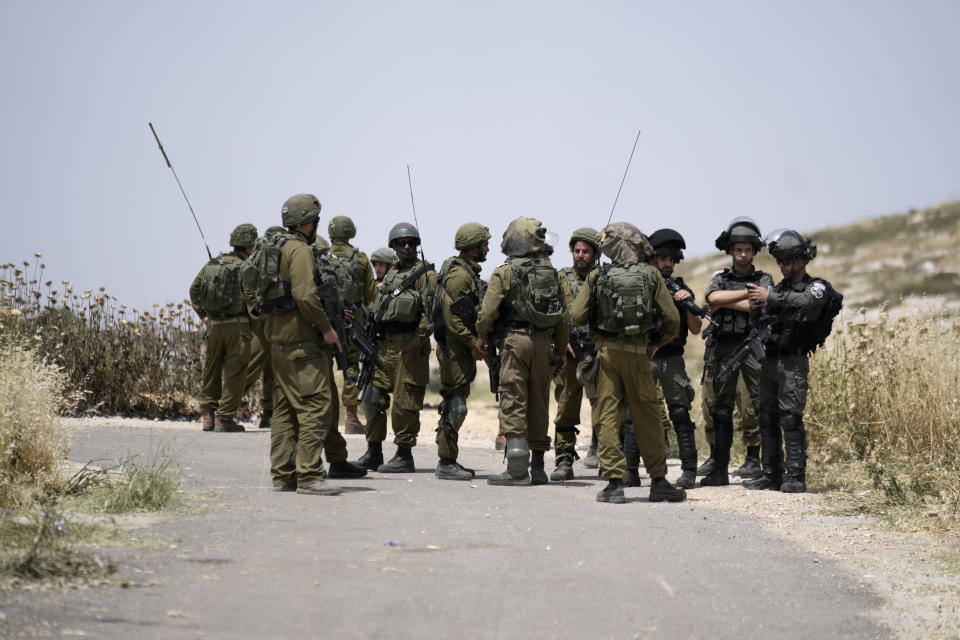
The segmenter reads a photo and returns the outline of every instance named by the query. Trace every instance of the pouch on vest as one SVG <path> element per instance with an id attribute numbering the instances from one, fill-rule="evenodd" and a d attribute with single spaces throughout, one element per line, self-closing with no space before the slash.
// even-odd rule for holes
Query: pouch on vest
<path id="1" fill-rule="evenodd" d="M 600 316 L 596 326 L 599 330 L 623 336 L 632 336 L 648 332 L 656 326 L 656 317 L 653 304 L 654 287 L 651 273 L 652 267 L 643 263 L 628 265 L 608 265 L 602 268 L 595 282 L 595 298 Z"/>
<path id="2" fill-rule="evenodd" d="M 245 309 L 244 301 L 240 286 L 240 268 L 243 263 L 240 259 L 232 257 L 228 260 L 226 256 L 217 256 L 208 262 L 201 270 L 199 292 L 198 298 L 201 306 L 207 313 L 220 316 L 234 316 L 241 315 Z"/>
<path id="3" fill-rule="evenodd" d="M 548 261 L 537 258 L 510 259 L 512 272 L 511 283 L 511 305 L 516 317 L 539 329 L 556 326 L 562 319 L 564 308 L 561 288 L 558 273 Z"/>

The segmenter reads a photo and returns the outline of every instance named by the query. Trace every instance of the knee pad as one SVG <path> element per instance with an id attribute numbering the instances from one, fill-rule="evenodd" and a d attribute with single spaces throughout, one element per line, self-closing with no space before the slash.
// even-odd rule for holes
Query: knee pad
<path id="1" fill-rule="evenodd" d="M 671 405 L 669 408 L 669 417 L 672 423 L 676 426 L 691 423 L 690 415 L 687 409 L 680 405 Z"/>
<path id="2" fill-rule="evenodd" d="M 505 455 L 507 463 L 507 469 L 510 475 L 516 478 L 521 477 L 527 473 L 529 458 L 529 448 L 526 438 L 522 437 L 507 437 Z"/>
<path id="3" fill-rule="evenodd" d="M 791 414 L 787 414 L 779 416 L 779 424 L 785 433 L 792 431 L 802 431 L 803 425 L 801 417 Z"/>
<path id="4" fill-rule="evenodd" d="M 758 415 L 758 425 L 761 431 L 773 429 L 779 424 L 777 418 L 772 414 L 765 412 L 760 412 Z"/>
<path id="5" fill-rule="evenodd" d="M 454 430 L 458 430 L 464 422 L 468 412 L 466 400 L 463 396 L 456 395 L 451 397 L 446 401 L 448 414 L 449 419 Z"/>
<path id="6" fill-rule="evenodd" d="M 717 405 L 714 409 L 713 416 L 715 425 L 719 423 L 732 424 L 733 418 L 733 412 L 731 407 Z"/>
<path id="7" fill-rule="evenodd" d="M 371 421 L 379 415 L 386 415 L 386 409 L 389 405 L 390 399 L 388 394 L 384 394 L 380 389 L 371 384 L 369 390 L 365 390 L 362 401 L 362 406 L 366 420 Z M 384 406 L 384 397 L 385 395 L 386 401 Z"/>

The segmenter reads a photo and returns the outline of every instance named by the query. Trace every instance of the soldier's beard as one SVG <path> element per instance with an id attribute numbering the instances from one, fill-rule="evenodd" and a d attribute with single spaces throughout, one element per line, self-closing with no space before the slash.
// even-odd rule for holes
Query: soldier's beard
<path id="1" fill-rule="evenodd" d="M 673 272 L 673 267 L 669 266 L 660 269 L 661 273 L 664 277 L 671 277 Z"/>
<path id="2" fill-rule="evenodd" d="M 416 259 L 417 252 L 415 246 L 413 247 L 406 246 L 401 248 L 398 247 L 396 250 L 397 255 L 400 260 L 406 263 L 409 263 Z"/>

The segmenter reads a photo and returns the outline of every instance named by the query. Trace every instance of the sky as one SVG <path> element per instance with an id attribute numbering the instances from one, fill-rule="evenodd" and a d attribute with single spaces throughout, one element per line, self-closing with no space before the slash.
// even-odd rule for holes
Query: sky
<path id="1" fill-rule="evenodd" d="M 0 262 L 20 262 L 42 252 L 47 276 L 83 287 L 104 287 L 132 307 L 182 300 L 207 257 L 200 234 L 147 126 L 152 121 L 186 190 L 212 251 L 227 250 L 230 230 L 249 221 L 262 230 L 280 222 L 280 206 L 293 193 L 314 193 L 322 203 L 321 229 L 333 215 L 350 215 L 359 229 L 355 244 L 368 253 L 384 245 L 393 224 L 413 220 L 406 169 L 409 164 L 425 256 L 438 264 L 452 253 L 456 228 L 469 220 L 489 225 L 493 238 L 484 276 L 504 259 L 497 249 L 508 222 L 520 215 L 536 217 L 561 238 L 554 264 L 571 264 L 565 241 L 578 226 L 604 227 L 639 129 L 639 142 L 612 219 L 630 221 L 647 233 L 668 226 L 685 235 L 688 257 L 714 253 L 713 240 L 734 216 L 753 216 L 765 233 L 781 226 L 807 231 L 960 199 L 960 81 L 960 1 L 690 1 L 675 3 L 630 1 L 344 2 L 86 1 L 0 0 Z"/>

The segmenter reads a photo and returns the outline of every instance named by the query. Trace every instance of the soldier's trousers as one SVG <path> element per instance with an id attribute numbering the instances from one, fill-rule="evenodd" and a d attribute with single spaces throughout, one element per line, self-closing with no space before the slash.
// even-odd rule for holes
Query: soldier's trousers
<path id="1" fill-rule="evenodd" d="M 676 433 L 681 466 L 684 471 L 695 471 L 697 466 L 697 456 L 695 440 L 695 427 L 690 417 L 689 413 L 695 393 L 687 375 L 683 356 L 678 354 L 651 360 L 651 371 L 661 390 L 669 410 L 669 419 Z M 663 408 L 663 402 L 661 402 L 661 412 Z"/>
<path id="2" fill-rule="evenodd" d="M 619 346 L 615 343 L 602 343 L 599 350 L 599 367 L 596 384 L 597 389 L 594 414 L 598 437 L 598 458 L 604 479 L 623 479 L 626 474 L 626 464 L 624 455 L 620 448 L 620 431 L 626 407 L 630 408 L 637 445 L 648 475 L 652 478 L 666 477 L 665 449 L 656 391 L 645 346 L 641 344 L 630 344 Z"/>
<path id="3" fill-rule="evenodd" d="M 356 381 L 359 374 L 359 365 L 362 355 L 358 347 L 351 343 L 346 349 L 346 353 L 348 364 L 347 370 L 343 372 L 342 404 L 346 407 L 358 406 L 358 391 L 356 387 Z M 361 314 L 358 312 L 353 321 L 362 329 L 364 324 Z"/>
<path id="4" fill-rule="evenodd" d="M 308 343 L 297 343 L 288 345 L 272 345 L 271 352 L 275 383 L 274 394 L 275 405 L 271 433 L 271 470 L 274 486 L 304 484 L 322 477 L 323 463 L 320 455 L 326 450 L 327 462 L 341 462 L 347 459 L 346 443 L 337 428 L 339 413 L 338 392 L 332 374 L 330 352 L 318 344 Z"/>
<path id="5" fill-rule="evenodd" d="M 549 419 L 549 387 L 552 374 L 551 354 L 552 344 L 549 330 L 530 334 L 518 331 L 507 330 L 502 349 L 499 392 L 500 396 L 500 418 L 506 437 L 522 437 L 527 439 L 530 451 L 547 451 L 551 447 L 548 433 Z"/>
<path id="6" fill-rule="evenodd" d="M 807 355 L 791 354 L 789 355 L 769 356 L 763 361 L 759 393 L 759 408 L 762 443 L 762 462 L 765 475 L 778 479 L 782 472 L 783 455 L 781 441 L 786 445 L 786 474 L 802 481 L 805 477 L 806 457 L 806 436 L 803 418 L 808 389 L 809 361 Z"/>
<path id="7" fill-rule="evenodd" d="M 760 431 L 757 412 L 752 401 L 744 378 L 740 377 L 737 384 L 737 393 L 735 403 L 734 419 L 738 421 L 744 446 L 760 446 Z M 712 373 L 708 371 L 701 389 L 701 406 L 705 430 L 706 441 L 712 445 L 714 441 L 714 434 L 712 413 L 716 403 Z"/>
<path id="8" fill-rule="evenodd" d="M 451 399 L 456 397 L 463 398 L 464 404 L 470 394 L 471 384 L 477 376 L 477 366 L 471 352 L 448 335 L 450 355 L 446 354 L 438 348 L 437 357 L 439 366 L 440 394 L 443 400 L 439 409 L 441 415 L 438 421 L 436 441 L 440 458 L 456 460 L 459 454 L 458 441 L 459 429 L 465 417 L 455 417 L 450 415 L 452 403 Z"/>
<path id="9" fill-rule="evenodd" d="M 206 349 L 199 400 L 201 408 L 215 410 L 217 417 L 227 420 L 233 420 L 242 400 L 244 388 L 244 376 L 249 355 L 252 332 L 248 321 L 245 317 L 237 321 L 211 320 L 207 330 Z"/>
<path id="10" fill-rule="evenodd" d="M 252 327 L 253 335 L 250 348 L 250 357 L 246 369 L 243 395 L 248 395 L 251 388 L 256 381 L 262 377 L 262 388 L 261 406 L 264 411 L 273 411 L 273 391 L 274 385 L 271 349 L 269 344 L 265 337 L 264 323 L 255 321 Z"/>
<path id="11" fill-rule="evenodd" d="M 386 335 L 381 346 L 380 356 L 386 370 L 374 370 L 372 383 L 378 391 L 377 410 L 374 418 L 368 418 L 366 436 L 367 442 L 381 442 L 387 438 L 387 410 L 390 409 L 390 420 L 394 433 L 394 443 L 400 446 L 415 446 L 420 428 L 420 410 L 422 409 L 426 386 L 429 380 L 429 356 L 431 349 L 429 341 L 419 349 L 418 353 L 411 355 L 403 353 L 403 349 L 415 341 L 417 335 L 413 332 Z"/>
<path id="12" fill-rule="evenodd" d="M 582 386 L 576 378 L 577 362 L 570 358 L 564 371 L 560 374 L 553 377 L 554 385 L 554 397 L 557 403 L 557 413 L 554 421 L 555 433 L 556 461 L 566 458 L 572 463 L 575 459 L 579 458 L 575 450 L 579 431 L 576 427 L 580 422 L 582 399 L 585 394 Z"/>

